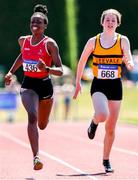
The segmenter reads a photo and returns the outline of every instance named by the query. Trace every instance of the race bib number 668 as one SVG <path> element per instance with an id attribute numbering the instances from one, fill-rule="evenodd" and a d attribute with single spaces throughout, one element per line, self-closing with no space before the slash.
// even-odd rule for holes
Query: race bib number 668
<path id="1" fill-rule="evenodd" d="M 98 78 L 101 79 L 113 79 L 118 78 L 118 65 L 105 65 L 102 64 L 98 65 Z"/>

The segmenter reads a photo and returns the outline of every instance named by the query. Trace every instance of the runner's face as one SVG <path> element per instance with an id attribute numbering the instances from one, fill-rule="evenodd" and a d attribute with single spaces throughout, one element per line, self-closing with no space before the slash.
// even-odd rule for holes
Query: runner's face
<path id="1" fill-rule="evenodd" d="M 44 18 L 40 15 L 39 14 L 34 16 L 31 18 L 30 25 L 30 27 L 32 34 L 36 35 L 34 34 L 40 34 L 44 33 L 45 27 L 46 29 L 46 24 L 44 22 Z"/>
<path id="2" fill-rule="evenodd" d="M 109 31 L 113 31 L 114 32 L 118 26 L 117 18 L 116 15 L 112 14 L 108 14 L 106 15 L 105 15 L 102 25 L 104 30 Z"/>

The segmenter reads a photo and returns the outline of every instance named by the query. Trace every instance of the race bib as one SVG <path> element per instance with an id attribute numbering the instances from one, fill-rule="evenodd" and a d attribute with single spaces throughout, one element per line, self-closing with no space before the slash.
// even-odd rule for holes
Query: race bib
<path id="1" fill-rule="evenodd" d="M 96 78 L 101 79 L 114 79 L 118 78 L 118 65 L 111 65 L 101 64 L 99 65 L 98 66 L 98 77 Z"/>
<path id="2" fill-rule="evenodd" d="M 37 67 L 37 63 L 39 62 L 32 60 L 23 60 L 23 70 L 27 72 L 40 72 L 39 68 Z"/>

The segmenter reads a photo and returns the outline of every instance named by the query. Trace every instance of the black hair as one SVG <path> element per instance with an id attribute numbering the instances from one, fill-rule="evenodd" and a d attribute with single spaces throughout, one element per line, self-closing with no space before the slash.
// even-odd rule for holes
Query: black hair
<path id="1" fill-rule="evenodd" d="M 35 14 L 40 14 L 42 17 L 43 15 L 44 21 L 45 22 L 43 23 L 48 24 L 48 20 L 47 13 L 48 15 L 48 10 L 46 5 L 38 4 L 36 6 L 35 4 L 34 11 L 34 12 L 32 16 L 37 15 Z"/>

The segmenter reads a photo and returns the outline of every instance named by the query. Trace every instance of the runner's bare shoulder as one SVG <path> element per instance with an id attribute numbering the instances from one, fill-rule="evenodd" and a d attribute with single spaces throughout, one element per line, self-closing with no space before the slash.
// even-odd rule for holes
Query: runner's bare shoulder
<path id="1" fill-rule="evenodd" d="M 21 48 L 23 46 L 24 42 L 24 40 L 28 37 L 30 37 L 30 35 L 25 35 L 27 36 L 20 36 L 18 40 L 18 42 Z"/>

